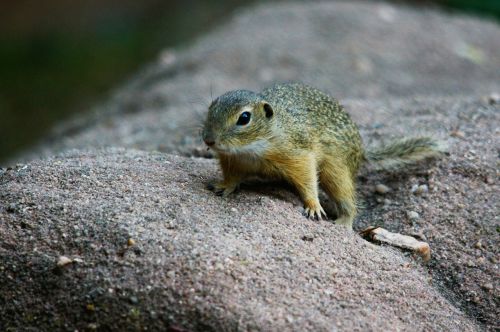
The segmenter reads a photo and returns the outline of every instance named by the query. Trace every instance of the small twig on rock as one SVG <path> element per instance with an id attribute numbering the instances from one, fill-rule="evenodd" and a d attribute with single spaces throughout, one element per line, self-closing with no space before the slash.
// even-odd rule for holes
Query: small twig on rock
<path id="1" fill-rule="evenodd" d="M 359 232 L 362 237 L 369 240 L 378 242 L 410 250 L 414 252 L 420 256 L 424 262 L 430 261 L 430 248 L 428 243 L 421 241 L 419 241 L 414 238 L 413 237 L 397 233 L 390 232 L 385 229 L 378 227 L 371 226 Z"/>

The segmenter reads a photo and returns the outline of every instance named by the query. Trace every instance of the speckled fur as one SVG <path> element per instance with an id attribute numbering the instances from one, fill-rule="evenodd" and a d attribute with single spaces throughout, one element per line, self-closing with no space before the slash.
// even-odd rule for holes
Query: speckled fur
<path id="1" fill-rule="evenodd" d="M 210 106 L 202 137 L 218 154 L 223 175 L 223 181 L 212 186 L 217 194 L 226 196 L 233 192 L 241 182 L 250 176 L 258 176 L 274 179 L 283 179 L 295 186 L 305 206 L 305 213 L 308 217 L 320 219 L 325 213 L 319 202 L 318 195 L 318 183 L 336 204 L 337 210 L 337 223 L 351 227 L 356 213 L 355 176 L 362 161 L 371 158 L 378 162 L 397 154 L 398 160 L 390 165 L 396 165 L 399 160 L 405 161 L 404 156 L 398 149 L 399 143 L 394 143 L 390 149 L 382 149 L 369 154 L 365 154 L 358 129 L 338 101 L 315 88 L 298 83 L 278 84 L 259 93 L 243 90 L 230 91 L 217 98 Z M 246 125 L 236 125 L 238 119 L 243 112 L 251 112 L 251 121 Z M 425 155 L 425 148 L 416 150 L 421 154 L 411 156 L 412 162 Z M 407 148 L 412 142 L 406 139 L 404 151 L 411 153 Z"/>

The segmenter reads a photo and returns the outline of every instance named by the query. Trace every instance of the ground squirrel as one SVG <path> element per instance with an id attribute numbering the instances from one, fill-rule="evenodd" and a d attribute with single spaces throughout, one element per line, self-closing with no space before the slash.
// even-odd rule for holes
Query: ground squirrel
<path id="1" fill-rule="evenodd" d="M 220 96 L 211 103 L 203 131 L 203 141 L 218 154 L 224 181 L 208 186 L 219 195 L 226 196 L 233 192 L 243 180 L 251 176 L 259 176 L 272 179 L 283 179 L 295 186 L 304 204 L 306 216 L 319 219 L 326 214 L 320 204 L 318 197 L 318 184 L 335 203 L 337 210 L 336 223 L 351 227 L 356 211 L 355 176 L 362 161 L 374 162 L 384 167 L 398 168 L 406 164 L 437 155 L 442 151 L 439 144 L 430 138 L 424 137 L 404 139 L 375 150 L 364 151 L 358 128 L 336 100 L 324 93 L 312 87 L 298 83 L 278 84 L 259 93 L 243 90 L 230 91 Z"/>

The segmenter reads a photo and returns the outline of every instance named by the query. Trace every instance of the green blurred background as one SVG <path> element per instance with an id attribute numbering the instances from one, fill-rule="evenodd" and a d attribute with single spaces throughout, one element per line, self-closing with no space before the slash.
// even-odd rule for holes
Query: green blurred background
<path id="1" fill-rule="evenodd" d="M 186 0 L 182 1 L 150 0 L 48 0 L 42 1 L 13 0 L 0 2 L 0 163 L 20 150 L 29 146 L 45 135 L 55 122 L 63 120 L 73 113 L 88 110 L 112 89 L 144 64 L 154 59 L 160 50 L 166 47 L 181 46 L 209 28 L 224 22 L 234 9 L 257 1 L 233 0 Z M 448 10 L 456 10 L 500 19 L 500 0 L 437 0 L 433 1 L 397 1 L 419 6 L 439 6 Z"/>

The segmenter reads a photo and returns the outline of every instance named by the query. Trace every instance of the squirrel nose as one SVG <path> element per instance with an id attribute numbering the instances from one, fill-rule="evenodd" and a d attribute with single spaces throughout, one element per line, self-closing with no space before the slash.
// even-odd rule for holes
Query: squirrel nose
<path id="1" fill-rule="evenodd" d="M 216 143 L 215 142 L 213 139 L 205 138 L 204 141 L 207 146 L 212 146 Z"/>

